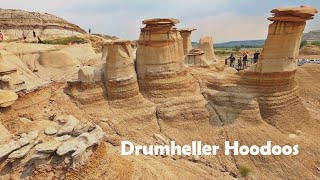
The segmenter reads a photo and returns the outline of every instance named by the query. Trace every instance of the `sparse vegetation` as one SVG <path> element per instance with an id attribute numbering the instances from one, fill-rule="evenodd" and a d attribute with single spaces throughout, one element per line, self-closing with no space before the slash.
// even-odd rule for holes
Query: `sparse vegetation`
<path id="1" fill-rule="evenodd" d="M 320 41 L 315 41 L 311 42 L 311 45 L 318 46 L 320 46 Z"/>
<path id="2" fill-rule="evenodd" d="M 241 173 L 241 176 L 245 177 L 249 176 L 250 172 L 251 174 L 251 169 L 248 167 L 244 165 L 240 165 L 239 170 L 238 168 L 240 175 Z"/>
<path id="3" fill-rule="evenodd" d="M 70 36 L 72 37 L 61 38 L 49 40 L 43 40 L 43 42 L 41 43 L 46 44 L 63 45 L 68 45 L 70 42 L 74 44 L 83 44 L 88 43 L 88 40 L 85 39 L 80 37 L 74 36 Z"/>
<path id="4" fill-rule="evenodd" d="M 305 40 L 303 40 L 300 44 L 300 48 L 304 47 L 304 46 L 308 45 L 308 42 Z"/>

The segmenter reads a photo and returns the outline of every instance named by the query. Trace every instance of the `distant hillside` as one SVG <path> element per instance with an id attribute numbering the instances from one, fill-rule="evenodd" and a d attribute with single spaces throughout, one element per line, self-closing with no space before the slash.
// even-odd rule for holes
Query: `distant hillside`
<path id="1" fill-rule="evenodd" d="M 244 41 L 229 41 L 231 42 L 219 43 L 213 45 L 216 47 L 227 47 L 244 46 L 263 46 L 265 42 L 265 40 L 246 40 Z"/>
<path id="2" fill-rule="evenodd" d="M 302 40 L 313 41 L 320 41 L 320 30 L 314 30 L 316 31 L 311 31 L 307 33 L 304 33 L 303 36 Z"/>

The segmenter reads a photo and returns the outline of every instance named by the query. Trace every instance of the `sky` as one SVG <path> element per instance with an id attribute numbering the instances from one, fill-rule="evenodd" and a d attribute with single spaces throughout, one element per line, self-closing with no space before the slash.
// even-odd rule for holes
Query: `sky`
<path id="1" fill-rule="evenodd" d="M 141 22 L 145 19 L 154 18 L 177 18 L 181 22 L 176 26 L 179 28 L 197 28 L 192 35 L 192 41 L 198 41 L 202 35 L 211 35 L 214 39 L 215 43 L 240 40 L 246 40 L 265 39 L 267 35 L 269 21 L 267 19 L 271 15 L 270 10 L 279 7 L 291 7 L 303 5 L 313 6 L 320 10 L 320 0 L 40 0 L 1 0 L 1 8 L 6 9 L 20 9 L 30 11 L 54 14 L 82 27 L 84 30 L 92 29 L 92 33 L 98 33 L 112 35 L 127 39 L 133 40 L 138 39 L 140 30 L 143 26 Z M 320 13 L 315 19 L 307 22 L 306 32 L 313 30 L 320 30 Z"/>

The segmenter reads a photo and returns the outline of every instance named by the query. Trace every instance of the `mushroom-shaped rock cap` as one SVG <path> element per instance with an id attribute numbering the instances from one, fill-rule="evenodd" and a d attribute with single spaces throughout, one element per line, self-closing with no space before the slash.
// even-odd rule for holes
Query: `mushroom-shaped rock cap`
<path id="1" fill-rule="evenodd" d="M 118 39 L 116 40 L 108 41 L 104 43 L 104 46 L 119 45 L 124 45 L 133 44 L 133 42 L 129 40 L 122 39 Z"/>
<path id="2" fill-rule="evenodd" d="M 318 11 L 316 8 L 305 6 L 299 6 L 301 7 L 289 8 L 280 8 L 274 9 L 270 12 L 273 13 L 273 17 L 268 18 L 269 20 L 274 21 L 286 21 L 299 22 L 303 22 L 307 20 L 313 19 L 313 18 Z"/>
<path id="3" fill-rule="evenodd" d="M 188 54 L 189 55 L 201 55 L 205 53 L 200 49 L 191 49 Z"/>
<path id="4" fill-rule="evenodd" d="M 179 32 L 191 32 L 196 30 L 198 29 L 190 28 L 181 28 L 183 29 L 178 29 Z"/>
<path id="5" fill-rule="evenodd" d="M 171 18 L 155 18 L 151 19 L 147 19 L 142 22 L 143 24 L 150 25 L 161 25 L 170 24 L 174 25 L 179 23 L 181 22 L 177 19 Z"/>
<path id="6" fill-rule="evenodd" d="M 18 98 L 18 96 L 15 92 L 11 91 L 4 90 L 0 90 L 0 107 L 8 107 L 12 105 Z"/>

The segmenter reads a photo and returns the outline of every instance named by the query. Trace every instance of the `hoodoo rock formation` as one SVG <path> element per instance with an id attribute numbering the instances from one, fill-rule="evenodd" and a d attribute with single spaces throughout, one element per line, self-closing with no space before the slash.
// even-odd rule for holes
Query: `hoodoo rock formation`
<path id="1" fill-rule="evenodd" d="M 198 49 L 194 49 L 190 50 L 185 59 L 185 63 L 189 66 L 209 66 L 210 64 L 211 63 L 207 62 L 206 57 L 205 59 L 204 52 L 202 50 Z"/>
<path id="2" fill-rule="evenodd" d="M 210 36 L 204 36 L 200 38 L 199 45 L 199 49 L 200 49 L 205 52 L 205 57 L 211 64 L 217 61 L 216 55 L 215 55 L 213 47 L 213 38 Z"/>
<path id="3" fill-rule="evenodd" d="M 269 27 L 269 31 L 267 39 L 258 62 L 244 73 L 242 83 L 247 84 L 256 88 L 257 88 L 259 96 L 258 100 L 262 116 L 266 118 L 268 122 L 274 124 L 279 123 L 274 116 L 275 112 L 290 115 L 290 119 L 296 119 L 302 121 L 309 118 L 307 114 L 298 95 L 298 91 L 295 80 L 295 75 L 297 67 L 297 58 L 299 54 L 300 43 L 306 23 L 306 20 L 312 19 L 317 12 L 318 11 L 314 8 L 302 6 L 298 8 L 284 8 L 274 9 L 271 11 L 274 16 L 267 19 L 274 22 Z M 301 114 L 306 115 L 301 119 Z M 300 111 L 299 115 L 295 114 Z M 281 97 L 280 94 L 284 94 Z"/>
<path id="4" fill-rule="evenodd" d="M 174 26 L 180 21 L 176 19 L 149 19 L 142 22 L 147 25 L 142 29 L 138 43 L 137 54 L 137 71 L 140 89 L 145 95 L 153 97 L 161 97 L 174 96 L 178 94 L 180 95 L 184 92 L 191 92 L 195 90 L 195 82 L 186 72 L 186 66 L 184 62 L 183 40 L 178 30 Z M 176 89 L 181 87 L 181 91 Z"/>
<path id="5" fill-rule="evenodd" d="M 319 179 L 320 134 L 319 113 L 319 104 L 311 103 L 298 92 L 298 85 L 306 89 L 318 103 L 320 93 L 317 89 L 319 82 L 320 68 L 316 66 L 304 66 L 297 69 L 295 65 L 300 40 L 306 20 L 311 19 L 318 10 L 307 7 L 273 10 L 274 16 L 269 20 L 274 21 L 270 26 L 268 37 L 258 63 L 245 71 L 238 71 L 215 59 L 211 37 L 201 39 L 202 48 L 190 50 L 185 57 L 182 34 L 174 27 L 180 21 L 176 19 L 149 19 L 144 21 L 138 44 L 136 61 L 134 61 L 130 40 L 108 41 L 103 48 L 102 61 L 91 63 L 90 47 L 80 45 L 66 46 L 44 45 L 25 43 L 2 43 L 4 47 L 1 51 L 3 59 L 0 63 L 0 89 L 12 89 L 16 73 L 26 82 L 27 87 L 38 87 L 34 90 L 19 94 L 12 91 L 0 90 L 0 179 L 239 179 Z M 191 141 L 201 141 L 203 145 L 220 145 L 217 155 L 189 156 L 184 155 L 150 156 L 143 149 L 139 155 L 121 156 L 121 141 L 130 141 L 135 145 L 168 145 L 174 140 L 178 146 L 191 145 Z M 287 146 L 299 145 L 299 154 L 295 156 L 281 154 L 276 156 L 259 154 L 255 155 L 231 155 L 224 155 L 226 140 L 232 143 L 237 140 L 241 146 L 265 146 L 268 140 L 272 145 Z M 253 172 L 247 177 L 241 177 L 241 166 L 248 167 Z M 51 83 L 35 85 L 38 79 L 43 80 L 46 76 Z"/>
<path id="6" fill-rule="evenodd" d="M 105 83 L 107 91 L 108 98 L 112 100 L 113 99 L 123 99 L 127 98 L 132 97 L 139 94 L 139 87 L 137 81 L 137 77 L 134 66 L 133 56 L 131 44 L 131 41 L 125 40 L 117 40 L 105 43 L 105 50 L 107 51 L 105 77 Z"/>
<path id="7" fill-rule="evenodd" d="M 185 28 L 183 29 L 178 29 L 182 38 L 183 38 L 183 42 L 184 54 L 187 55 L 192 48 L 191 39 L 191 33 L 196 30 L 198 29 Z"/>
<path id="8" fill-rule="evenodd" d="M 73 35 L 82 34 L 86 32 L 76 25 L 70 23 L 63 19 L 50 14 L 44 13 L 29 12 L 21 10 L 7 9 L 0 9 L 0 28 L 2 32 L 3 32 L 5 36 L 5 40 L 14 39 L 22 39 L 22 30 L 27 37 L 33 37 L 33 29 L 36 33 L 36 35 L 46 38 L 64 36 L 69 36 Z"/>

